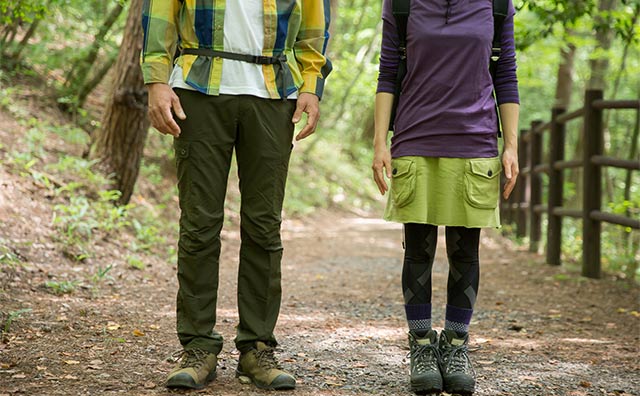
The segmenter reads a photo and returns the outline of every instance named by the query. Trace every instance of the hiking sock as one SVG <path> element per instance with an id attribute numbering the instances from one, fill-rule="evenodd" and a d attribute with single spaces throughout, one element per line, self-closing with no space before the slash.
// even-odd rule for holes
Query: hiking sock
<path id="1" fill-rule="evenodd" d="M 409 329 L 413 333 L 419 338 L 424 338 L 431 329 L 432 324 L 431 317 L 431 304 L 417 304 L 415 305 L 405 305 L 405 311 Z"/>
<path id="2" fill-rule="evenodd" d="M 478 253 L 480 228 L 446 227 L 445 231 L 449 264 L 449 272 L 447 290 L 447 305 L 445 317 L 445 329 L 454 330 L 462 336 L 467 333 L 478 291 L 479 283 L 479 262 Z"/>
<path id="3" fill-rule="evenodd" d="M 419 337 L 424 337 L 431 328 L 431 297 L 432 293 L 431 274 L 437 243 L 437 226 L 425 224 L 407 223 L 404 227 L 404 234 L 405 252 L 402 275 L 402 284 L 405 306 L 405 311 L 409 329 Z"/>

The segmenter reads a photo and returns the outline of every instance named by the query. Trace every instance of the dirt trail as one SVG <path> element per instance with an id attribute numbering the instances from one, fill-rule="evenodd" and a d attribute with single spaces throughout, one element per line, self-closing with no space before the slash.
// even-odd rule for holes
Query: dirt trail
<path id="1" fill-rule="evenodd" d="M 118 262 L 118 246 L 106 242 L 93 266 L 106 259 L 115 264 L 110 280 L 97 285 L 83 284 L 71 295 L 56 296 L 46 293 L 41 286 L 48 279 L 62 279 L 96 272 L 86 264 L 72 264 L 44 242 L 49 235 L 44 231 L 34 236 L 27 222 L 34 214 L 11 212 L 11 216 L 0 218 L 0 237 L 29 263 L 0 273 L 0 311 L 7 313 L 27 308 L 32 310 L 13 320 L 5 343 L 0 343 L 0 395 L 168 395 L 161 383 L 173 364 L 167 360 L 179 346 L 174 333 L 175 265 L 151 258 L 144 271 L 135 271 Z M 553 395 L 640 395 L 638 288 L 612 279 L 586 280 L 562 269 L 544 265 L 540 256 L 530 254 L 491 231 L 483 233 L 481 253 L 482 279 L 477 311 L 472 326 L 472 355 L 478 374 L 478 395 L 548 396 Z M 284 222 L 285 255 L 283 265 L 284 298 L 277 333 L 281 345 L 280 360 L 298 377 L 299 388 L 284 395 L 408 395 L 407 343 L 400 284 L 401 262 L 401 231 L 398 226 L 375 220 L 324 213 L 303 221 L 293 220 Z M 235 282 L 237 271 L 238 232 L 234 227 L 224 233 L 218 317 L 219 329 L 225 338 L 225 347 L 220 357 L 218 379 L 197 395 L 257 395 L 268 394 L 238 382 L 233 375 L 238 355 L 232 344 L 237 316 L 235 308 Z M 434 268 L 434 325 L 442 327 L 447 268 L 442 235 Z M 6 173 L 0 175 L 9 179 L 0 190 L 7 202 L 34 192 L 17 188 Z"/>

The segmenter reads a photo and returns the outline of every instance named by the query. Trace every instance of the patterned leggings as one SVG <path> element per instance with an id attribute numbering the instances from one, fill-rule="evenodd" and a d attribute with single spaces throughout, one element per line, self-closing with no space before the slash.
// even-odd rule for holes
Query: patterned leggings
<path id="1" fill-rule="evenodd" d="M 446 245 L 449 264 L 449 272 L 447 290 L 447 305 L 468 310 L 472 310 L 475 303 L 479 285 L 479 260 L 478 255 L 480 228 L 471 228 L 447 226 L 445 230 L 446 236 Z M 405 253 L 402 277 L 402 283 L 405 305 L 431 304 L 431 298 L 432 294 L 431 275 L 437 242 L 437 226 L 425 224 L 406 223 L 404 227 Z"/>

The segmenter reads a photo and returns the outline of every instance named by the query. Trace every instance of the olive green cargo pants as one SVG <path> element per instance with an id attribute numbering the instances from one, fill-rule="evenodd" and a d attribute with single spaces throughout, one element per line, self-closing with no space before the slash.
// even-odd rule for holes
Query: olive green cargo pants
<path id="1" fill-rule="evenodd" d="M 174 140 L 181 214 L 178 259 L 177 332 L 184 349 L 202 349 L 218 354 L 222 348 L 222 336 L 215 330 L 221 229 L 223 225 L 225 195 L 233 149 L 236 153 L 241 199 L 241 242 L 237 290 L 239 321 L 235 346 L 243 352 L 259 340 L 271 344 L 277 344 L 273 333 L 279 312 L 281 299 L 281 261 L 283 249 L 280 236 L 281 214 L 294 128 L 291 120 L 295 107 L 295 101 L 274 100 L 242 95 L 209 96 L 193 91 L 176 89 L 177 93 L 187 116 L 186 120 L 177 120 L 182 134 Z"/>

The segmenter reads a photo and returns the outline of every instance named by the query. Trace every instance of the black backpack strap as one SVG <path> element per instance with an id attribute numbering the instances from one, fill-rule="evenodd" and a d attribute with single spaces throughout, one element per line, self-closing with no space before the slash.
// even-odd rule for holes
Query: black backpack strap
<path id="1" fill-rule="evenodd" d="M 489 68 L 493 83 L 495 80 L 498 60 L 500 59 L 501 54 L 502 34 L 504 22 L 508 13 L 508 0 L 493 0 L 494 34 L 492 44 L 492 49 Z M 498 131 L 498 137 L 502 137 L 500 114 L 497 102 L 495 88 L 493 93 L 498 123 L 497 127 Z"/>
<path id="2" fill-rule="evenodd" d="M 492 78 L 494 80 L 498 61 L 501 55 L 501 49 L 503 25 L 508 13 L 508 0 L 493 0 L 494 34 L 492 44 L 492 51 L 490 61 L 490 70 Z"/>
<path id="3" fill-rule="evenodd" d="M 394 122 L 403 80 L 407 71 L 407 52 L 406 48 L 407 32 L 407 25 L 410 12 L 410 0 L 392 0 L 392 13 L 395 19 L 398 33 L 398 49 L 399 59 L 396 77 L 396 81 L 393 104 L 391 114 L 389 126 L 389 130 L 393 130 Z"/>

